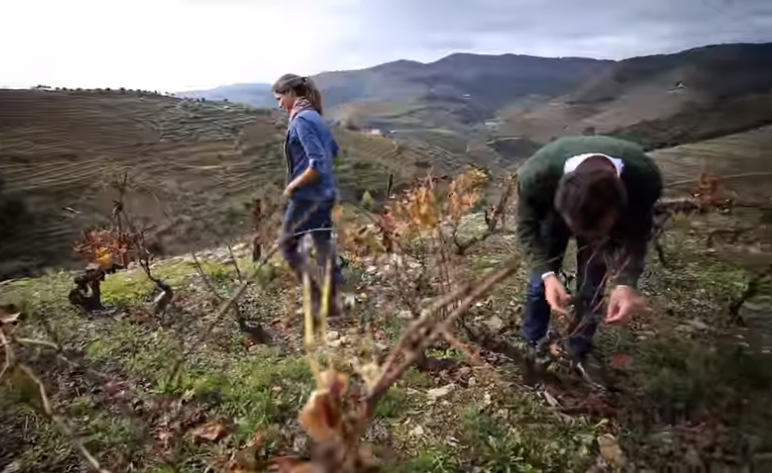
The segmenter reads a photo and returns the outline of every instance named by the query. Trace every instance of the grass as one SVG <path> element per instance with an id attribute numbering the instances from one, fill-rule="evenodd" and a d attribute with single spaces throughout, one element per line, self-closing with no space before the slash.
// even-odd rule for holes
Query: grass
<path id="1" fill-rule="evenodd" d="M 593 445 L 601 424 L 593 423 L 587 419 L 562 419 L 529 396 L 511 395 L 499 399 L 494 408 L 478 405 L 470 406 L 463 414 L 463 440 L 471 448 L 466 457 L 479 461 L 482 467 L 495 471 L 583 471 L 593 459 Z"/>
<path id="2" fill-rule="evenodd" d="M 213 411 L 222 416 L 234 419 L 238 427 L 237 440 L 244 441 L 258 431 L 274 424 L 282 424 L 294 418 L 313 388 L 313 379 L 304 358 L 285 358 L 270 350 L 262 350 L 234 363 L 228 359 L 215 364 L 200 355 L 191 363 L 180 389 L 183 391 L 190 390 L 194 393 L 194 398 L 213 407 Z"/>
<path id="3" fill-rule="evenodd" d="M 430 446 L 419 452 L 416 456 L 398 464 L 390 465 L 386 466 L 386 472 L 393 473 L 405 472 L 408 473 L 450 473 L 459 471 L 462 465 L 450 447 L 434 446 Z"/>
<path id="4" fill-rule="evenodd" d="M 209 342 L 196 348 L 187 361 L 179 383 L 172 386 L 167 382 L 171 363 L 181 351 L 181 342 L 189 338 L 204 321 L 182 320 L 167 327 L 153 322 L 138 323 L 130 318 L 85 320 L 76 312 L 61 304 L 71 280 L 61 273 L 13 284 L 8 292 L 26 300 L 37 298 L 31 308 L 31 320 L 37 320 L 54 307 L 60 315 L 54 324 L 70 345 L 80 347 L 87 363 L 147 387 L 138 402 L 146 407 L 169 397 L 186 399 L 210 419 L 228 419 L 230 424 L 227 446 L 242 445 L 258 432 L 265 432 L 264 455 L 283 453 L 287 446 L 283 431 L 292 422 L 313 388 L 313 380 L 304 357 L 285 354 L 274 348 L 245 349 L 243 344 L 222 343 L 235 328 L 228 321 Z M 158 448 L 158 441 L 147 438 L 148 433 L 96 394 L 84 393 L 69 399 L 56 398 L 59 408 L 86 436 L 89 445 L 109 466 L 131 461 L 149 471 L 162 471 L 166 466 L 147 450 L 148 440 Z M 400 457 L 398 471 L 454 471 L 465 462 L 453 449 L 448 449 L 433 440 L 421 440 L 417 445 L 408 434 L 398 432 L 401 424 L 423 410 L 425 395 L 420 392 L 437 386 L 436 380 L 412 367 L 401 382 L 390 391 L 377 409 L 376 416 L 396 428 L 394 442 L 416 453 L 414 458 Z M 119 273 L 108 277 L 105 286 L 105 298 L 127 313 L 142 309 L 153 291 L 140 271 Z M 224 446 L 200 444 L 185 436 L 174 445 L 171 455 L 178 471 L 196 471 L 197 466 L 209 464 L 217 458 Z M 68 443 L 55 430 L 35 433 L 36 446 L 25 449 L 28 465 L 45 469 L 51 457 L 43 451 L 69 451 Z M 188 286 L 197 276 L 189 263 L 175 262 L 158 265 L 155 273 L 180 287 Z M 221 275 L 222 282 L 227 285 L 233 276 L 230 267 L 208 261 L 204 266 L 208 273 Z M 490 449 L 483 443 L 475 444 L 480 455 L 504 455 L 502 448 L 514 448 L 514 443 Z M 465 361 L 459 352 L 448 349 L 429 355 Z M 462 431 L 470 434 L 477 428 L 464 424 Z M 15 404 L 11 415 L 22 415 L 18 409 Z M 37 331 L 32 322 L 25 330 Z M 443 406 L 438 416 L 448 415 Z M 41 424 L 47 420 L 35 414 Z"/>
<path id="5" fill-rule="evenodd" d="M 674 267 L 662 268 L 652 259 L 642 286 L 652 305 L 652 316 L 641 319 L 642 329 L 603 327 L 598 337 L 598 352 L 609 362 L 616 353 L 629 353 L 633 364 L 619 376 L 626 392 L 618 400 L 619 418 L 602 418 L 578 414 L 566 415 L 543 403 L 537 396 L 505 381 L 519 378 L 519 368 L 505 363 L 496 364 L 504 385 L 475 369 L 476 384 L 468 385 L 447 374 L 427 373 L 412 367 L 377 407 L 376 423 L 388 433 L 376 443 L 386 471 L 444 472 L 459 471 L 583 471 L 597 460 L 596 436 L 609 431 L 617 434 L 626 453 L 642 465 L 662 465 L 664 461 L 678 461 L 693 443 L 678 427 L 717 423 L 726 426 L 734 444 L 720 443 L 734 453 L 772 444 L 772 434 L 763 415 L 772 381 L 772 374 L 762 358 L 747 350 L 716 341 L 709 332 L 684 332 L 676 328 L 697 317 L 718 331 L 725 302 L 736 295 L 748 277 L 742 269 L 702 253 L 699 240 L 681 232 L 666 242 Z M 162 324 L 153 319 L 137 319 L 152 298 L 153 288 L 140 270 L 109 275 L 104 286 L 105 299 L 120 309 L 116 317 L 87 319 L 65 304 L 72 276 L 56 272 L 3 287 L 2 301 L 24 301 L 27 318 L 20 327 L 24 334 L 45 337 L 37 322 L 48 316 L 66 346 L 82 354 L 88 364 L 143 387 L 138 400 L 139 421 L 126 416 L 97 389 L 73 388 L 44 363 L 48 382 L 60 383 L 54 403 L 87 436 L 89 444 L 106 464 L 116 466 L 133 462 L 139 471 L 200 471 L 239 448 L 260 432 L 264 438 L 259 454 L 262 458 L 293 452 L 298 429 L 295 417 L 315 385 L 304 357 L 281 341 L 277 347 L 248 347 L 230 315 L 216 325 L 206 341 L 192 350 L 177 385 L 168 382 L 171 365 L 181 351 L 209 322 L 212 311 L 192 263 L 177 260 L 158 263 L 153 272 L 174 286 L 182 307 Z M 2 423 L 13 427 L 8 437 L 18 436 L 20 419 L 30 418 L 36 427 L 29 441 L 18 448 L 27 471 L 51 471 L 51 465 L 78 463 L 69 445 L 37 411 L 8 397 L 4 387 Z M 156 437 L 169 404 L 182 400 L 182 418 L 223 421 L 229 435 L 219 442 L 202 442 L 185 433 L 195 424 L 183 424 L 166 451 Z M 498 288 L 473 315 L 516 318 L 526 275 L 523 271 Z M 246 315 L 264 321 L 281 314 L 272 313 L 288 295 L 280 278 L 277 288 L 251 291 L 243 307 Z M 237 282 L 233 266 L 212 260 L 203 260 L 203 267 L 225 295 Z M 492 265 L 506 251 L 497 234 L 467 261 Z M 375 327 L 393 341 L 408 322 L 373 309 Z M 467 364 L 465 357 L 455 349 L 435 348 L 427 355 Z M 453 382 L 457 387 L 434 401 L 425 392 Z M 515 326 L 504 337 L 516 337 Z M 660 432 L 671 427 L 671 439 Z M 583 391 L 563 395 L 587 396 Z M 654 333 L 640 337 L 649 328 Z"/>
<path id="6" fill-rule="evenodd" d="M 402 388 L 395 387 L 388 391 L 385 397 L 378 405 L 376 409 L 376 416 L 382 418 L 399 418 L 404 411 L 409 407 L 410 398 L 406 391 Z"/>

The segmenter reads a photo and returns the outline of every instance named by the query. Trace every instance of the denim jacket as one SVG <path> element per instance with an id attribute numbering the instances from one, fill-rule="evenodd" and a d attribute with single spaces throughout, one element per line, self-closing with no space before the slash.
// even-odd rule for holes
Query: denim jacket
<path id="1" fill-rule="evenodd" d="M 287 179 L 288 183 L 295 179 L 310 167 L 320 174 L 320 179 L 315 183 L 297 189 L 292 196 L 293 200 L 322 201 L 334 200 L 336 196 L 336 181 L 333 169 L 333 161 L 338 155 L 339 148 L 331 131 L 319 113 L 312 109 L 300 111 L 290 122 L 285 143 L 284 150 L 287 163 Z"/>

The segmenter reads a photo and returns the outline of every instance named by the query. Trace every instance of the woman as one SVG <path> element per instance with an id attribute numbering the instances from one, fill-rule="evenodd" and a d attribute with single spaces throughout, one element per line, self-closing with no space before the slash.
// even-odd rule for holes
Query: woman
<path id="1" fill-rule="evenodd" d="M 287 165 L 287 184 L 283 194 L 289 201 L 286 211 L 282 233 L 282 255 L 299 278 L 302 274 L 306 263 L 299 249 L 300 239 L 307 234 L 311 234 L 316 252 L 317 265 L 326 270 L 331 260 L 333 264 L 333 294 L 337 293 L 336 286 L 342 282 L 342 274 L 337 262 L 335 244 L 332 240 L 332 212 L 337 198 L 336 181 L 333 172 L 333 160 L 338 156 L 338 146 L 330 129 L 322 118 L 323 109 L 320 92 L 309 78 L 286 73 L 271 87 L 280 107 L 289 112 L 289 126 L 284 148 Z M 319 289 L 314 285 L 314 300 L 318 303 Z"/>

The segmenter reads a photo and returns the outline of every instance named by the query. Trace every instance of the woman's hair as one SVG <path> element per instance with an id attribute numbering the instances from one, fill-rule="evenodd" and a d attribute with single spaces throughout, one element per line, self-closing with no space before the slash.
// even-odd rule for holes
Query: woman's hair
<path id="1" fill-rule="evenodd" d="M 305 98 L 310 102 L 312 106 L 320 115 L 323 114 L 323 109 L 321 93 L 310 78 L 299 76 L 295 74 L 286 74 L 282 76 L 273 84 L 272 89 L 275 93 L 283 94 L 292 91 L 296 96 Z"/>

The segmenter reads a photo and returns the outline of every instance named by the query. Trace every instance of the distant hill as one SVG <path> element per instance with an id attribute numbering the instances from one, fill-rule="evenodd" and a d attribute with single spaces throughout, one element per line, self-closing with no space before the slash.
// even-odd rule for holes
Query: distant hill
<path id="1" fill-rule="evenodd" d="M 534 147 L 565 134 L 598 133 L 616 134 L 640 140 L 648 148 L 665 147 L 741 131 L 772 122 L 772 43 L 764 44 L 733 44 L 706 46 L 672 54 L 647 56 L 615 61 L 580 58 L 545 58 L 507 54 L 496 56 L 469 54 L 454 54 L 432 63 L 401 60 L 362 70 L 326 72 L 313 77 L 324 93 L 329 118 L 354 128 L 377 128 L 408 141 L 419 141 L 464 155 L 470 160 L 506 167 L 520 162 Z M 249 93 L 258 98 L 266 86 L 257 83 Z M 228 99 L 239 100 L 235 94 Z"/>
<path id="2" fill-rule="evenodd" d="M 342 121 L 348 119 L 361 120 L 360 126 L 373 126 L 382 123 L 407 124 L 418 122 L 427 125 L 449 125 L 465 126 L 483 120 L 504 103 L 531 94 L 555 95 L 567 91 L 606 69 L 613 62 L 578 58 L 545 58 L 507 54 L 499 56 L 467 54 L 454 54 L 438 61 L 426 64 L 413 61 L 397 61 L 362 70 L 327 72 L 312 77 L 323 92 L 325 103 L 332 117 Z M 263 104 L 269 101 L 270 89 L 264 84 L 219 87 L 208 91 L 179 93 L 183 96 L 214 98 L 226 98 L 232 101 L 244 101 L 254 104 Z"/>
<path id="3" fill-rule="evenodd" d="M 762 44 L 733 44 L 702 47 L 674 54 L 639 57 L 620 61 L 601 74 L 587 81 L 575 90 L 541 103 L 520 105 L 514 104 L 500 111 L 498 133 L 505 136 L 517 135 L 543 142 L 561 134 L 604 133 L 619 134 L 640 140 L 649 148 L 665 147 L 749 129 L 772 122 L 772 43 Z"/>
<path id="4" fill-rule="evenodd" d="M 227 100 L 233 102 L 238 102 L 245 103 L 262 108 L 271 108 L 277 106 L 271 91 L 271 86 L 268 84 L 255 83 L 257 84 L 237 84 L 221 86 L 213 89 L 179 92 L 175 94 L 179 97 L 186 98 L 202 99 L 217 101 Z"/>
<path id="5" fill-rule="evenodd" d="M 339 119 L 351 118 L 365 126 L 377 125 L 398 127 L 406 125 L 423 126 L 465 127 L 483 121 L 504 104 L 529 95 L 554 95 L 569 90 L 606 69 L 612 62 L 577 58 L 544 58 L 508 54 L 497 56 L 466 54 L 454 54 L 438 61 L 426 64 L 409 61 L 398 61 L 359 71 L 321 73 L 315 79 L 324 93 L 325 99 Z"/>

